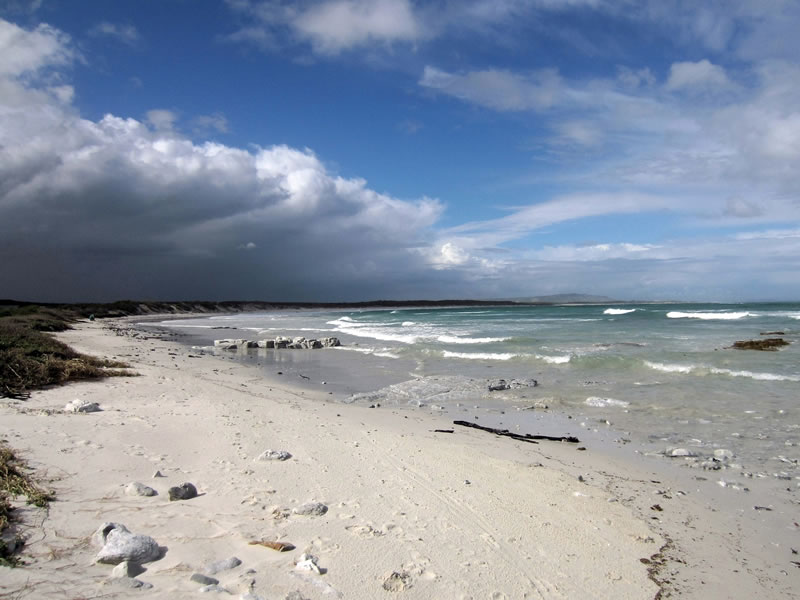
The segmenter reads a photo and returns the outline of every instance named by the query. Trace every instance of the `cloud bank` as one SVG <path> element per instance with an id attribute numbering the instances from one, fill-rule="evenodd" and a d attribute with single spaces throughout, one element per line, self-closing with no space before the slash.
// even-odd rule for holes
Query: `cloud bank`
<path id="1" fill-rule="evenodd" d="M 566 163 L 587 152 L 599 157 L 569 172 L 569 186 L 505 208 L 493 198 L 500 216 L 452 224 L 456 208 L 424 196 L 412 200 L 377 192 L 363 179 L 341 177 L 310 149 L 283 145 L 237 147 L 214 141 L 193 141 L 183 130 L 180 109 L 153 106 L 141 120 L 110 113 L 91 121 L 76 109 L 68 69 L 84 60 L 68 36 L 47 24 L 26 30 L 0 19 L 0 276 L 7 296 L 47 301 L 110 300 L 122 298 L 182 299 L 351 300 L 386 298 L 499 297 L 581 291 L 631 298 L 737 299 L 797 296 L 800 210 L 800 112 L 800 67 L 779 57 L 758 61 L 737 72 L 713 57 L 717 49 L 731 48 L 745 57 L 748 37 L 732 35 L 737 25 L 717 12 L 684 22 L 672 15 L 673 26 L 709 50 L 709 58 L 673 62 L 661 71 L 621 65 L 610 76 L 578 79 L 549 68 L 527 71 L 496 67 L 448 69 L 428 63 L 415 80 L 420 97 L 506 117 L 539 120 L 544 153 Z M 276 44 L 275 27 L 283 27 L 329 60 L 356 48 L 422 44 L 445 31 L 431 12 L 405 1 L 365 3 L 355 0 L 290 4 L 230 0 L 231 7 L 258 20 L 251 34 L 266 44 Z M 614 12 L 621 4 L 600 1 L 575 3 L 523 2 L 444 4 L 438 14 L 458 15 L 461 28 L 498 27 L 531 11 L 586 10 Z M 681 239 L 606 228 L 644 215 L 680 222 Z M 229 125 L 222 111 L 184 119 L 195 139 L 228 133 Z M 590 237 L 569 242 L 547 238 L 550 229 L 592 222 Z M 659 8 L 647 4 L 653 14 L 634 11 L 630 19 L 656 19 Z M 777 24 L 766 16 L 748 35 Z M 96 34 L 120 37 L 121 28 L 109 26 Z M 413 134 L 423 126 L 413 123 L 399 127 Z M 737 2 L 734 15 L 746 14 L 745 5 Z M 448 209 L 450 226 L 440 224 Z"/>
<path id="2" fill-rule="evenodd" d="M 381 295 L 380 282 L 396 278 L 398 282 L 414 279 L 406 295 L 425 294 L 424 259 L 418 248 L 424 246 L 443 207 L 434 199 L 402 200 L 371 190 L 363 179 L 347 179 L 330 172 L 312 150 L 278 146 L 245 150 L 210 142 L 196 144 L 175 131 L 176 115 L 162 108 L 149 111 L 147 122 L 108 114 L 96 122 L 81 118 L 64 96 L 43 83 L 44 69 L 67 64 L 72 58 L 66 38 L 48 26 L 28 31 L 0 21 L 0 50 L 7 58 L 0 87 L 0 247 L 5 281 L 17 281 L 16 296 L 79 300 L 86 298 L 155 297 L 342 299 Z"/>

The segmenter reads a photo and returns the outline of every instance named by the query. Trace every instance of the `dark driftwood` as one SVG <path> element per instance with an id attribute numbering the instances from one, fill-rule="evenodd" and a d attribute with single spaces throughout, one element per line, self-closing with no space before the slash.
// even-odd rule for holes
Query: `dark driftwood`
<path id="1" fill-rule="evenodd" d="M 556 441 L 574 443 L 579 443 L 579 438 L 571 436 L 550 436 L 542 435 L 520 434 L 513 433 L 509 431 L 482 426 L 471 422 L 463 421 L 454 421 L 453 423 L 456 425 L 473 428 L 488 432 L 500 436 L 509 437 L 518 441 L 533 443 L 538 443 L 536 440 Z"/>

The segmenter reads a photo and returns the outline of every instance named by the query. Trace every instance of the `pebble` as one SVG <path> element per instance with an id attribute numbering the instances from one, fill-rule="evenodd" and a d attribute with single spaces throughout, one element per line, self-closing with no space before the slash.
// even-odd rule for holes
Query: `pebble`
<path id="1" fill-rule="evenodd" d="M 120 586 L 132 589 L 139 589 L 143 590 L 152 589 L 153 585 L 135 578 L 127 577 L 120 578 L 114 578 L 109 581 L 115 585 Z"/>
<path id="2" fill-rule="evenodd" d="M 207 593 L 212 592 L 230 594 L 230 593 L 226 588 L 222 587 L 217 584 L 213 584 L 202 587 L 198 591 L 201 593 Z"/>
<path id="3" fill-rule="evenodd" d="M 162 474 L 160 470 L 158 470 L 153 474 L 152 478 L 162 478 L 166 476 Z"/>
<path id="4" fill-rule="evenodd" d="M 212 577 L 207 576 L 200 573 L 195 573 L 191 575 L 190 580 L 194 582 L 199 583 L 206 586 L 215 585 L 220 581 Z"/>
<path id="5" fill-rule="evenodd" d="M 695 457 L 698 455 L 694 451 L 684 448 L 674 448 L 667 451 L 667 455 L 673 457 Z"/>
<path id="6" fill-rule="evenodd" d="M 127 578 L 125 577 L 133 578 L 145 571 L 138 563 L 130 561 L 123 561 L 113 568 L 111 574 L 111 578 Z"/>
<path id="7" fill-rule="evenodd" d="M 256 460 L 263 461 L 270 461 L 272 460 L 283 461 L 287 460 L 293 456 L 287 451 L 283 450 L 274 450 L 268 449 L 258 456 Z"/>
<path id="8" fill-rule="evenodd" d="M 295 570 L 310 571 L 321 575 L 324 571 L 318 566 L 317 561 L 318 561 L 317 557 L 310 554 L 304 553 L 297 559 L 295 566 Z"/>
<path id="9" fill-rule="evenodd" d="M 297 507 L 292 510 L 293 514 L 308 516 L 322 516 L 328 511 L 328 507 L 325 504 L 316 502 L 318 503 L 307 503 Z"/>
<path id="10" fill-rule="evenodd" d="M 168 493 L 170 501 L 183 500 L 190 499 L 198 496 L 198 494 L 195 486 L 191 483 L 186 482 L 180 485 L 169 488 Z"/>
<path id="11" fill-rule="evenodd" d="M 101 410 L 98 403 L 80 399 L 76 399 L 65 405 L 64 412 L 79 413 L 97 412 Z"/>
<path id="12" fill-rule="evenodd" d="M 222 571 L 226 571 L 234 568 L 242 564 L 241 560 L 234 556 L 227 559 L 214 562 L 206 566 L 204 570 L 206 575 L 213 575 Z"/>
<path id="13" fill-rule="evenodd" d="M 137 482 L 131 482 L 125 489 L 125 494 L 132 496 L 144 496 L 149 497 L 158 495 L 158 492 L 154 489 L 141 483 Z"/>

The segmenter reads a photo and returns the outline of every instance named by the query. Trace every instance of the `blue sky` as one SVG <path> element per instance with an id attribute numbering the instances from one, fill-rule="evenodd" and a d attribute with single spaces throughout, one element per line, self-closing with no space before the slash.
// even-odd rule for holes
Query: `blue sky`
<path id="1" fill-rule="evenodd" d="M 338 300 L 528 296 L 577 291 L 621 298 L 718 300 L 800 299 L 800 36 L 800 3 L 794 1 L 464 0 L 460 1 L 360 0 L 189 2 L 11 0 L 0 12 L 0 296 L 43 300 L 186 299 Z"/>

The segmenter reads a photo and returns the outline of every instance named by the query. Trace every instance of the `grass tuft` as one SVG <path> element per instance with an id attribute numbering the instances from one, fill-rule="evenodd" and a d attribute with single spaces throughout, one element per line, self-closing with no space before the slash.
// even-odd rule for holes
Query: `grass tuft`
<path id="1" fill-rule="evenodd" d="M 12 549 L 3 540 L 9 537 L 3 533 L 10 530 L 11 524 L 14 520 L 12 499 L 19 497 L 24 497 L 26 503 L 41 508 L 46 509 L 55 497 L 54 491 L 42 488 L 32 475 L 28 466 L 7 444 L 0 442 L 0 537 L 0 566 L 16 566 L 20 564 L 18 559 L 14 555 L 22 545 L 22 541 L 18 536 Z"/>

